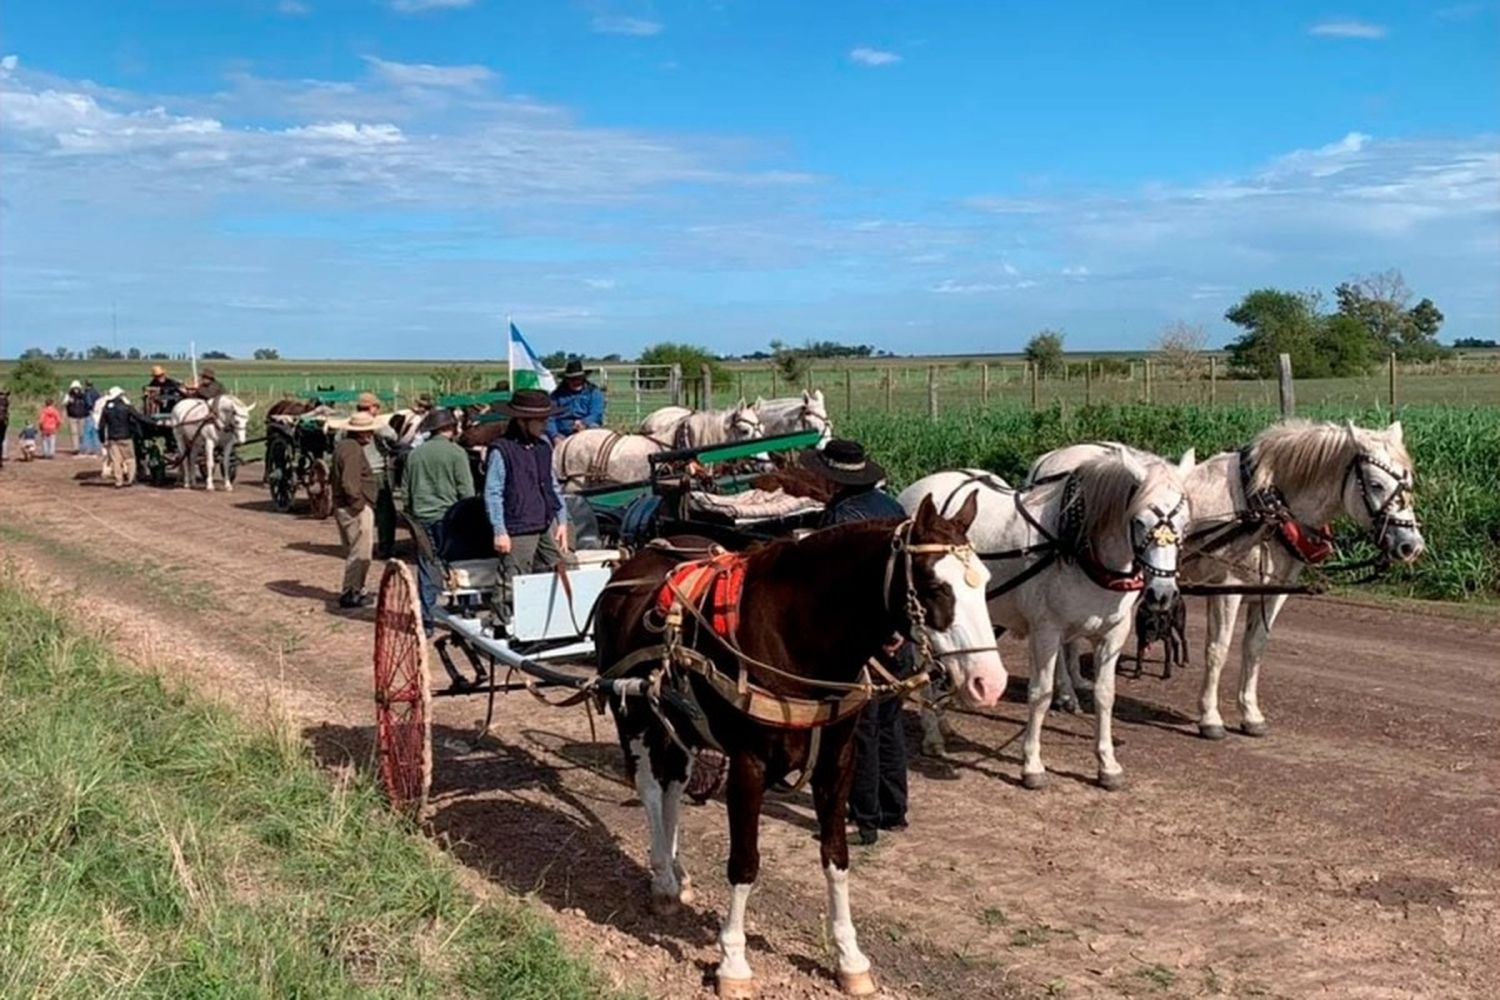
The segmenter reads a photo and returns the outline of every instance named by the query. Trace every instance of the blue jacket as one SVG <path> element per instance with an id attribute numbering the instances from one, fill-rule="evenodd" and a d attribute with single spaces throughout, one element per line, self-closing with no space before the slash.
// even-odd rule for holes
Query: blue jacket
<path id="1" fill-rule="evenodd" d="M 843 490 L 833 498 L 825 509 L 821 523 L 824 527 L 852 522 L 885 518 L 906 518 L 906 512 L 892 496 L 875 487 L 866 489 L 856 488 Z"/>
<path id="2" fill-rule="evenodd" d="M 548 435 L 555 438 L 572 434 L 574 421 L 582 421 L 586 427 L 595 428 L 603 426 L 605 411 L 604 394 L 600 388 L 586 381 L 577 392 L 569 390 L 566 384 L 559 385 L 551 394 L 555 404 L 563 408 L 563 412 L 550 419 L 548 426 Z"/>

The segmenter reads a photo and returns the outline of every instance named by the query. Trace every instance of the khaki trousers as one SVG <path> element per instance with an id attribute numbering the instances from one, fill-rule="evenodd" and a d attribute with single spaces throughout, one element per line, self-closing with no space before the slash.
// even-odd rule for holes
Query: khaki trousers
<path id="1" fill-rule="evenodd" d="M 121 441 L 111 440 L 106 443 L 106 451 L 114 482 L 117 487 L 133 483 L 136 475 L 136 463 L 133 439 Z"/>
<path id="2" fill-rule="evenodd" d="M 333 512 L 345 550 L 345 561 L 342 586 L 342 594 L 359 594 L 364 592 L 371 562 L 374 539 L 374 513 L 371 505 L 366 505 L 358 511 L 347 508 L 336 508 Z"/>

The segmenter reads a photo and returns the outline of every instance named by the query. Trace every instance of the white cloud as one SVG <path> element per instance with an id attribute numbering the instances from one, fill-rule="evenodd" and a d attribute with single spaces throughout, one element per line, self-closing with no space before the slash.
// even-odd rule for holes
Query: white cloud
<path id="1" fill-rule="evenodd" d="M 877 49 L 865 46 L 860 46 L 852 49 L 848 54 L 849 59 L 856 64 L 871 67 L 878 67 L 892 65 L 902 61 L 902 57 L 895 52 Z"/>
<path id="2" fill-rule="evenodd" d="M 281 14 L 294 17 L 306 16 L 312 13 L 312 7 L 301 0 L 279 0 L 276 9 Z"/>
<path id="3" fill-rule="evenodd" d="M 982 282 L 961 282 L 951 278 L 929 287 L 929 291 L 939 294 L 952 295 L 969 295 L 990 293 L 1003 290 L 1008 286 L 1001 284 Z"/>
<path id="4" fill-rule="evenodd" d="M 1062 268 L 1060 273 L 1065 277 L 1077 279 L 1085 278 L 1091 274 L 1090 270 L 1087 266 L 1079 265 L 1073 266 L 1066 266 Z"/>
<path id="5" fill-rule="evenodd" d="M 482 65 L 451 65 L 415 64 L 390 61 L 366 54 L 363 59 L 370 65 L 378 77 L 395 86 L 411 86 L 445 88 L 471 88 L 491 80 L 494 76 L 492 71 Z"/>
<path id="6" fill-rule="evenodd" d="M 1307 30 L 1312 36 L 1348 39 L 1377 40 L 1385 38 L 1389 32 L 1385 25 L 1353 19 L 1333 19 L 1317 22 Z"/>
<path id="7" fill-rule="evenodd" d="M 665 27 L 659 22 L 635 17 L 606 15 L 597 15 L 590 22 L 591 29 L 596 33 L 622 35 L 636 37 L 648 37 L 660 34 Z"/>
<path id="8" fill-rule="evenodd" d="M 399 128 L 391 124 L 363 124 L 348 122 L 334 122 L 295 127 L 284 130 L 282 134 L 295 137 L 319 140 L 328 140 L 360 146 L 381 146 L 402 143 L 405 139 Z"/>
<path id="9" fill-rule="evenodd" d="M 615 279 L 607 278 L 585 278 L 584 282 L 587 287 L 597 290 L 611 290 L 617 287 L 617 283 Z"/>
<path id="10" fill-rule="evenodd" d="M 430 10 L 447 9 L 458 9 L 472 6 L 478 0 L 390 0 L 390 6 L 394 11 L 405 14 L 418 13 Z"/>

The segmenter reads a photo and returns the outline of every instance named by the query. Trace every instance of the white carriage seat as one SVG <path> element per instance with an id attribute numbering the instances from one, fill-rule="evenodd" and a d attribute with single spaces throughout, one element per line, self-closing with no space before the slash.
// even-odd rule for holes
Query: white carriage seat
<path id="1" fill-rule="evenodd" d="M 780 490 L 771 491 L 753 489 L 735 494 L 717 494 L 695 491 L 689 494 L 687 502 L 691 510 L 732 518 L 736 524 L 745 524 L 793 517 L 823 510 L 823 504 L 812 498 L 794 496 Z"/>

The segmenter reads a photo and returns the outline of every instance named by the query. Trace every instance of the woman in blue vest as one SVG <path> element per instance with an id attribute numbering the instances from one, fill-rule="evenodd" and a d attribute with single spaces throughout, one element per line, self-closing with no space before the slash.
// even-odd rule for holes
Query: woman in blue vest
<path id="1" fill-rule="evenodd" d="M 516 391 L 509 402 L 499 405 L 498 411 L 510 417 L 504 435 L 491 443 L 486 460 L 484 499 L 493 534 L 494 551 L 501 557 L 501 581 L 496 610 L 508 617 L 511 606 L 513 576 L 555 567 L 567 545 L 567 518 L 561 490 L 553 470 L 553 450 L 547 434 L 548 421 L 560 411 L 545 391 L 525 389 Z"/>

